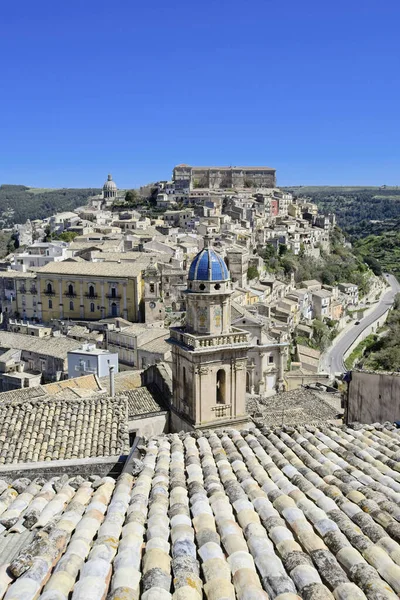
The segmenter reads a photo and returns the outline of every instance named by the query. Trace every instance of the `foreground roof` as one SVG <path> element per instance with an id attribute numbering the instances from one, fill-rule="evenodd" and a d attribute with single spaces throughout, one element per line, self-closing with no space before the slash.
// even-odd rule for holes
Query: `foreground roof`
<path id="1" fill-rule="evenodd" d="M 127 400 L 123 398 L 112 398 L 99 394 L 83 397 L 72 388 L 66 388 L 55 396 L 42 395 L 35 398 L 3 401 L 0 405 L 0 465 L 4 464 L 76 459 L 109 456 L 118 456 L 129 450 L 129 438 L 127 424 Z M 0 516 L 1 514 L 1 495 L 0 497 Z"/>
<path id="2" fill-rule="evenodd" d="M 126 471 L 116 482 L 110 478 L 19 479 L 10 485 L 0 480 L 1 515 L 0 554 L 0 590 L 7 600 L 35 598 L 65 600 L 116 598 L 152 600 L 201 600 L 204 591 L 207 600 L 231 599 L 246 600 L 325 600 L 397 599 L 400 592 L 400 465 L 400 437 L 397 431 L 365 425 L 360 430 L 305 427 L 170 435 L 149 440 L 142 463 L 135 463 L 135 477 Z"/>

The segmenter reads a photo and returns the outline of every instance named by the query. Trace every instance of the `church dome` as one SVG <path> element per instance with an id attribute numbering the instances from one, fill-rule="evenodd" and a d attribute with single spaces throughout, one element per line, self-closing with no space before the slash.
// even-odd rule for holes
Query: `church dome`
<path id="1" fill-rule="evenodd" d="M 205 239 L 205 246 L 194 258 L 190 266 L 188 280 L 191 281 L 227 281 L 230 277 L 228 269 L 222 257 L 210 246 L 209 241 Z"/>
<path id="2" fill-rule="evenodd" d="M 108 178 L 103 187 L 103 190 L 106 191 L 116 191 L 117 189 L 117 187 L 115 183 L 112 179 L 112 175 L 110 174 L 109 173 Z"/>

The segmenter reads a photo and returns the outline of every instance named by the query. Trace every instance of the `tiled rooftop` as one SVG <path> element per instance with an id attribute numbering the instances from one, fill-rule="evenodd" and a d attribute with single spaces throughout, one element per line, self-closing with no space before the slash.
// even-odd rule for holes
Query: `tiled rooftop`
<path id="1" fill-rule="evenodd" d="M 157 397 L 150 392 L 146 387 L 140 387 L 140 388 L 123 392 L 122 395 L 128 399 L 128 417 L 134 417 L 154 413 L 167 410 L 167 408 L 159 401 Z"/>
<path id="2" fill-rule="evenodd" d="M 306 389 L 297 389 L 287 392 L 279 393 L 273 396 L 264 398 L 253 397 L 249 397 L 247 410 L 254 417 L 257 422 L 271 426 L 278 426 L 284 423 L 288 425 L 300 425 L 305 423 L 314 424 L 324 423 L 335 420 L 340 411 L 332 403 L 327 402 L 325 398 L 328 394 L 322 395 L 312 390 Z M 300 373 L 300 371 L 293 371 L 294 375 Z"/>
<path id="3" fill-rule="evenodd" d="M 110 398 L 105 395 L 82 397 L 71 388 L 66 388 L 55 397 L 44 396 L 16 401 L 11 399 L 0 404 L 0 464 L 20 463 L 108 456 L 118 456 L 129 450 L 129 438 L 127 426 L 127 400 L 123 398 Z"/>
<path id="4" fill-rule="evenodd" d="M 5 331 L 0 331 L 0 348 L 17 349 L 37 353 L 46 356 L 53 356 L 62 359 L 66 359 L 68 351 L 77 349 L 81 343 L 76 340 L 71 339 L 64 337 L 41 338 L 34 336 L 30 336 L 18 333 L 14 333 Z"/>
<path id="5" fill-rule="evenodd" d="M 118 479 L 104 478 L 19 479 L 10 485 L 0 479 L 0 595 L 7 600 L 68 600 L 126 599 L 133 600 L 198 600 L 225 600 L 301 600 L 395 600 L 400 592 L 400 434 L 395 430 L 366 426 L 361 429 L 304 427 L 169 435 L 149 440 L 138 477 L 124 472 Z"/>

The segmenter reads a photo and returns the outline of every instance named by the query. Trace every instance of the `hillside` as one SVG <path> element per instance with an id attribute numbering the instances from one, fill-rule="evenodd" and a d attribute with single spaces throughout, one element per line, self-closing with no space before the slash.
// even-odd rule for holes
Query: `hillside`
<path id="1" fill-rule="evenodd" d="M 82 189 L 55 189 L 51 190 L 30 188 L 22 185 L 0 185 L 0 227 L 4 228 L 9 227 L 17 223 L 23 223 L 28 219 L 42 219 L 50 216 L 55 213 L 63 211 L 72 211 L 79 206 L 86 204 L 88 198 L 93 195 L 100 193 L 99 189 L 88 188 Z"/>
<path id="2" fill-rule="evenodd" d="M 297 197 L 306 198 L 318 205 L 321 212 L 328 213 L 335 213 L 338 224 L 344 232 L 349 235 L 351 241 L 364 237 L 372 232 L 379 233 L 391 230 L 400 223 L 400 187 L 340 187 L 318 186 L 297 186 L 285 188 Z"/>
<path id="3" fill-rule="evenodd" d="M 400 229 L 386 232 L 381 235 L 370 235 L 357 241 L 354 246 L 355 253 L 362 258 L 367 260 L 371 257 L 375 258 L 381 266 L 383 271 L 394 273 L 399 279 L 400 275 Z"/>

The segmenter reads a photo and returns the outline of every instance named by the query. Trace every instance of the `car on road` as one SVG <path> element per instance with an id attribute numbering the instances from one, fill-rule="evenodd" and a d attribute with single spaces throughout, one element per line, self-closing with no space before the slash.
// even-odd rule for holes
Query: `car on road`
<path id="1" fill-rule="evenodd" d="M 356 321 L 355 324 L 355 325 L 359 325 L 360 323 L 360 321 Z"/>

